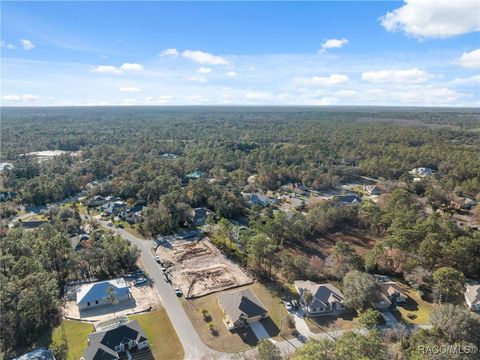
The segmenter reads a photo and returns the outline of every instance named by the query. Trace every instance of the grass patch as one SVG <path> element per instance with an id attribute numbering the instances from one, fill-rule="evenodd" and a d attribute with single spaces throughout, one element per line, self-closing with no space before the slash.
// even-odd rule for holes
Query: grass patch
<path id="1" fill-rule="evenodd" d="M 92 324 L 79 321 L 67 320 L 63 320 L 61 324 L 56 328 L 54 330 L 52 334 L 52 346 L 60 344 L 65 340 L 68 348 L 68 360 L 77 360 L 82 357 L 84 352 L 87 347 L 87 343 L 88 335 L 95 331 Z"/>
<path id="2" fill-rule="evenodd" d="M 228 330 L 223 322 L 224 315 L 218 304 L 217 294 L 212 294 L 195 299 L 185 300 L 182 303 L 189 317 L 203 341 L 210 347 L 218 351 L 231 352 L 239 352 L 244 351 L 256 346 L 258 340 L 249 328 L 241 329 L 231 332 Z M 288 333 L 288 326 L 286 318 L 288 313 L 283 304 L 280 296 L 272 289 L 258 282 L 251 285 L 233 290 L 226 290 L 226 292 L 250 288 L 255 295 L 262 303 L 269 312 L 269 318 L 262 320 L 262 324 L 273 338 L 279 340 L 284 340 L 279 329 L 283 326 L 283 333 L 286 337 Z M 215 330 L 215 334 L 212 333 L 207 322 L 202 313 L 203 308 L 207 310 L 207 319 L 212 323 Z"/>
<path id="3" fill-rule="evenodd" d="M 429 324 L 429 316 L 434 307 L 434 305 L 422 299 L 419 293 L 411 288 L 403 287 L 404 292 L 408 297 L 406 304 L 402 304 L 398 305 L 398 309 L 402 317 L 402 321 L 408 324 L 413 324 L 418 325 L 425 324 Z"/>
<path id="4" fill-rule="evenodd" d="M 306 318 L 305 321 L 308 327 L 312 332 L 317 334 L 326 332 L 330 331 L 341 330 L 349 330 L 359 327 L 354 317 L 354 312 L 346 312 L 341 314 L 335 315 L 322 315 L 309 318 Z"/>
<path id="5" fill-rule="evenodd" d="M 141 234 L 140 234 L 136 228 L 136 225 L 135 227 L 131 227 L 133 226 L 127 223 L 129 222 L 123 222 L 124 226 L 124 230 L 128 232 L 134 236 L 140 239 L 145 240 L 146 238 Z"/>
<path id="6" fill-rule="evenodd" d="M 150 313 L 129 316 L 129 319 L 133 319 L 137 320 L 144 331 L 148 339 L 152 353 L 155 359 L 183 359 L 184 355 L 183 348 L 181 344 L 166 312 L 164 308 Z"/>

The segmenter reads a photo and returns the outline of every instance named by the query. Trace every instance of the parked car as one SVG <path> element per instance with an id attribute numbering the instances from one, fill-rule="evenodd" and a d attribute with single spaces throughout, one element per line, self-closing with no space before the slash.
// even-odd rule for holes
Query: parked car
<path id="1" fill-rule="evenodd" d="M 164 278 L 167 283 L 171 283 L 171 281 L 168 275 L 168 274 L 165 273 L 164 276 Z"/>
<path id="2" fill-rule="evenodd" d="M 287 310 L 290 311 L 293 309 L 291 302 L 284 300 L 283 302 Z"/>
<path id="3" fill-rule="evenodd" d="M 298 309 L 300 305 L 298 301 L 296 300 L 292 300 L 291 303 L 294 309 Z"/>
<path id="4" fill-rule="evenodd" d="M 144 277 L 139 277 L 138 279 L 134 280 L 133 284 L 136 286 L 139 285 L 143 284 L 147 282 L 147 279 Z"/>
<path id="5" fill-rule="evenodd" d="M 175 288 L 174 291 L 177 296 L 180 297 L 184 294 L 183 293 L 179 288 Z"/>
<path id="6" fill-rule="evenodd" d="M 159 257 L 158 255 L 154 257 L 154 260 L 158 263 L 159 263 L 160 265 L 161 261 L 160 255 Z"/>

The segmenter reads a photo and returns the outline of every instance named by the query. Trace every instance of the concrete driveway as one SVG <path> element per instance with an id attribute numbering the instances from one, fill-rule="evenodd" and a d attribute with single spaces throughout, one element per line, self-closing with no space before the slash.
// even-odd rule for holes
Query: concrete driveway
<path id="1" fill-rule="evenodd" d="M 250 324 L 251 331 L 252 330 L 259 341 L 266 339 L 268 339 L 271 337 L 264 327 L 260 321 L 256 321 Z"/>

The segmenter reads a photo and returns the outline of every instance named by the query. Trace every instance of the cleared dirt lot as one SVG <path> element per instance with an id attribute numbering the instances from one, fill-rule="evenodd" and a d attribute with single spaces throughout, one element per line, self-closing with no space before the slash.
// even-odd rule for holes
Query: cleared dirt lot
<path id="1" fill-rule="evenodd" d="M 168 261 L 174 264 L 169 270 L 173 285 L 180 288 L 184 294 L 185 298 L 193 298 L 209 294 L 215 292 L 252 283 L 253 281 L 240 267 L 228 259 L 207 239 L 196 241 L 175 240 L 164 246 L 159 246 L 156 251 L 163 261 Z"/>
<path id="2" fill-rule="evenodd" d="M 149 310 L 149 309 L 154 310 L 159 307 L 160 301 L 157 294 L 151 285 L 147 284 L 143 284 L 135 287 L 131 281 L 127 281 L 132 295 L 132 299 L 120 302 L 121 303 L 115 305 L 115 312 L 116 316 L 125 315 L 136 313 Z M 90 321 L 101 321 L 111 318 L 113 314 L 113 307 L 110 305 L 100 306 L 85 310 L 79 311 L 75 300 L 70 300 L 65 302 L 64 309 L 64 316 L 71 319 L 78 319 Z"/>

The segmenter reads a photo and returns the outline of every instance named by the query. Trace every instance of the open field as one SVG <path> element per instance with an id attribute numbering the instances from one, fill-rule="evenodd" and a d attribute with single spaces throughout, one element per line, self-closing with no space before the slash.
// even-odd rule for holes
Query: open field
<path id="1" fill-rule="evenodd" d="M 186 298 L 198 297 L 219 291 L 248 284 L 252 282 L 251 278 L 245 274 L 243 270 L 236 264 L 226 258 L 208 239 L 197 241 L 182 241 L 176 240 L 164 246 L 159 246 L 156 252 L 162 260 L 171 262 L 175 265 L 169 269 L 174 287 L 180 287 Z"/>
<path id="2" fill-rule="evenodd" d="M 252 331 L 248 328 L 241 329 L 230 332 L 223 322 L 224 315 L 218 304 L 217 294 L 212 294 L 195 299 L 185 300 L 183 304 L 186 311 L 193 324 L 203 341 L 212 348 L 219 351 L 232 352 L 244 351 L 256 346 L 258 340 Z M 288 327 L 286 319 L 288 313 L 284 306 L 280 297 L 275 291 L 265 286 L 258 282 L 253 284 L 242 288 L 243 289 L 249 287 L 269 312 L 269 318 L 262 320 L 262 324 L 269 334 L 276 340 L 285 340 L 280 334 L 288 334 Z M 216 331 L 213 335 L 208 326 L 208 322 L 204 318 L 202 314 L 202 309 L 206 309 L 209 316 L 208 320 L 212 322 Z M 282 326 L 284 331 L 279 331 Z"/>
<path id="3" fill-rule="evenodd" d="M 156 360 L 179 360 L 184 358 L 184 352 L 182 346 L 166 312 L 163 308 L 153 312 L 129 316 L 129 319 L 137 320 L 144 331 L 148 339 L 152 353 Z"/>

